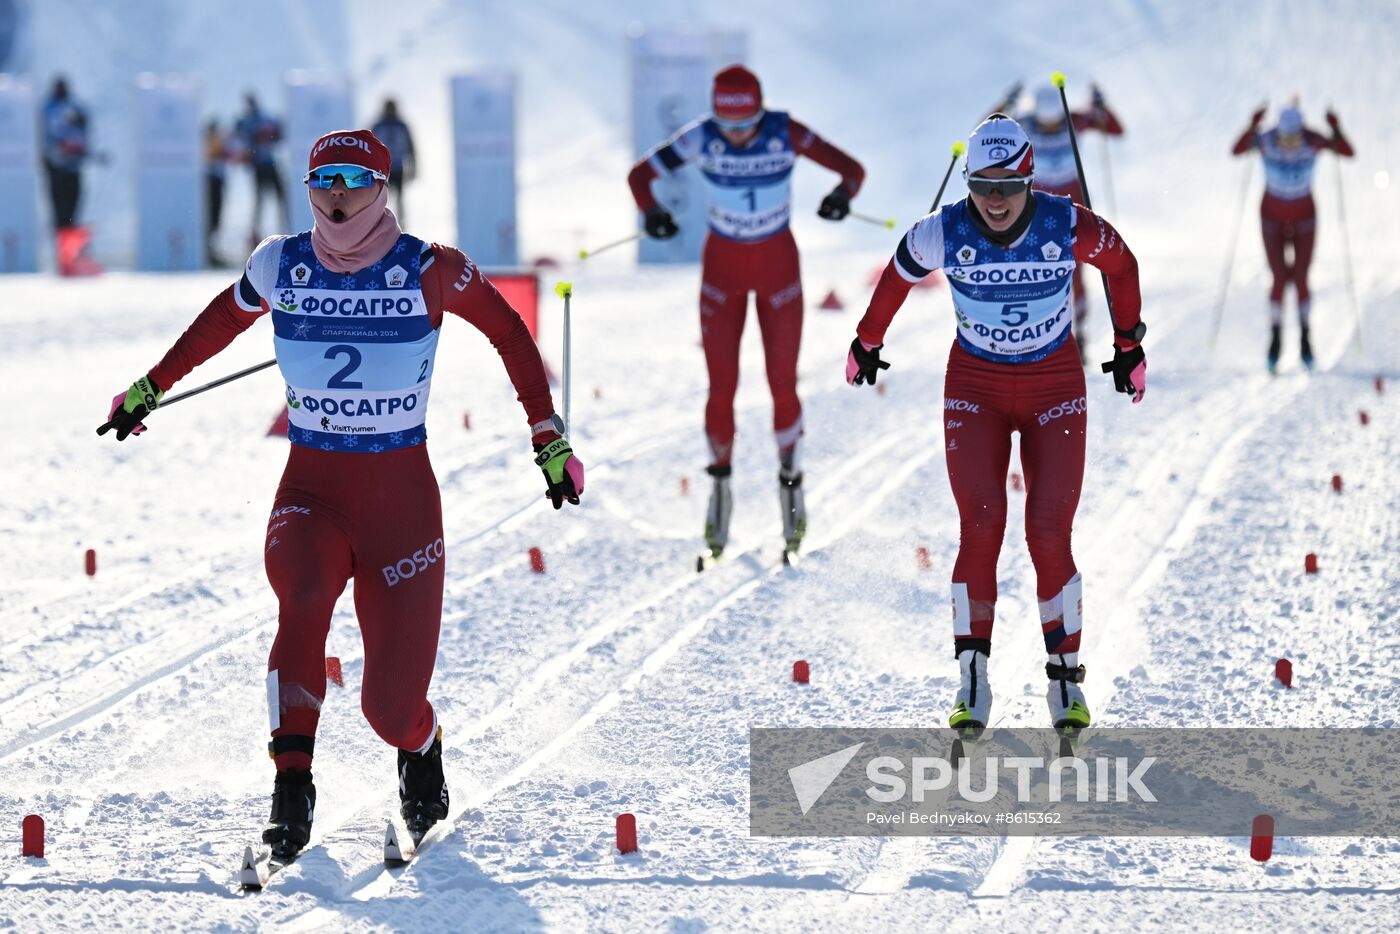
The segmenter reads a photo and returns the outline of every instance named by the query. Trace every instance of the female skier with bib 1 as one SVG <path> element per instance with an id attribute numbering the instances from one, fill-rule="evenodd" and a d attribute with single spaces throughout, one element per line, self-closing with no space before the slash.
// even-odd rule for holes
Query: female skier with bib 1
<path id="1" fill-rule="evenodd" d="M 388 150 L 369 130 L 332 131 L 313 145 L 305 178 L 316 223 L 310 231 L 265 239 L 250 256 L 242 279 L 216 296 L 155 367 L 116 398 L 99 434 L 115 428 L 118 440 L 143 430 L 142 420 L 169 388 L 265 314 L 272 314 L 277 362 L 286 383 L 291 449 L 267 525 L 265 569 L 279 602 L 279 622 L 267 674 L 272 757 L 277 767 L 271 817 L 262 837 L 281 863 L 294 858 L 309 840 L 315 797 L 311 768 L 315 733 L 325 692 L 324 648 L 334 604 L 350 579 L 364 644 L 362 710 L 378 736 L 397 749 L 401 814 L 415 839 L 447 814 L 448 795 L 442 769 L 441 729 L 427 695 L 439 641 L 445 558 L 439 490 L 427 454 L 424 422 L 440 327 L 447 311 L 466 319 L 488 337 L 500 355 L 530 422 L 532 438 L 554 507 L 577 502 L 584 485 L 583 468 L 560 431 L 540 355 L 523 321 L 461 251 L 404 234 L 387 206 Z"/>
<path id="2" fill-rule="evenodd" d="M 879 371 L 890 365 L 879 356 L 887 329 L 913 284 L 941 267 L 950 284 L 958 326 L 947 364 L 943 410 L 947 469 L 960 517 L 960 547 L 952 578 L 954 645 L 962 679 L 949 720 L 950 726 L 976 734 L 988 724 L 992 699 L 987 677 L 997 589 L 996 566 L 1006 521 L 1006 482 L 1012 432 L 1021 432 L 1021 458 L 1026 484 L 1026 538 L 1036 572 L 1041 626 L 1047 655 L 1048 703 L 1053 726 L 1070 731 L 1088 727 L 1091 716 L 1080 685 L 1086 672 L 1079 659 L 1083 585 L 1071 553 L 1071 525 L 1080 495 L 1085 461 L 1086 394 L 1084 377 L 1071 327 L 1071 279 L 1076 263 L 1087 262 L 1107 273 L 1115 334 L 1113 360 L 1102 367 L 1113 374 L 1117 390 L 1142 401 L 1146 380 L 1137 263 L 1114 227 L 1071 199 L 1031 190 L 1034 174 L 1033 149 L 1020 125 L 1000 112 L 981 123 L 969 138 L 965 173 L 970 196 L 922 218 L 906 234 L 879 281 L 850 349 L 845 376 L 850 384 L 874 383 Z"/>

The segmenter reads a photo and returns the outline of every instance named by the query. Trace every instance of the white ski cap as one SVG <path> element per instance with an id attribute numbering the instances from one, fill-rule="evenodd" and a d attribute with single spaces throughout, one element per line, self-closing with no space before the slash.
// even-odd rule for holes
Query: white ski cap
<path id="1" fill-rule="evenodd" d="M 1035 98 L 1034 116 L 1037 121 L 1044 124 L 1058 123 L 1064 121 L 1064 109 L 1061 102 L 1059 90 L 1050 84 L 1041 87 L 1036 91 Z"/>
<path id="2" fill-rule="evenodd" d="M 994 113 L 981 123 L 969 137 L 964 176 L 971 175 L 990 168 L 1007 168 L 1017 175 L 1030 176 L 1034 172 L 1032 147 L 1024 130 L 1013 118 L 1001 113 Z"/>
<path id="3" fill-rule="evenodd" d="M 1278 130 L 1284 134 L 1296 134 L 1302 131 L 1303 119 L 1300 109 L 1296 106 L 1290 106 L 1281 111 L 1278 122 Z"/>

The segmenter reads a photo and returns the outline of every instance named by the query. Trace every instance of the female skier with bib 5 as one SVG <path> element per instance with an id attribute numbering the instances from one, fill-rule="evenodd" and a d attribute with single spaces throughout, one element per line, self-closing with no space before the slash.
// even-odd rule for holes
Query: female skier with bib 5
<path id="1" fill-rule="evenodd" d="M 880 355 L 886 331 L 913 284 L 941 267 L 949 281 L 958 326 L 947 364 L 943 418 L 947 469 L 960 517 L 960 546 L 952 577 L 954 648 L 963 679 L 948 721 L 952 727 L 975 735 L 988 725 L 992 698 L 987 676 L 997 589 L 996 566 L 1006 522 L 1006 483 L 1012 433 L 1019 431 L 1026 490 L 1026 538 L 1036 572 L 1041 626 L 1047 655 L 1048 703 L 1053 727 L 1071 732 L 1088 727 L 1091 717 L 1081 687 L 1086 669 L 1079 662 L 1083 585 L 1071 553 L 1071 527 L 1081 490 L 1085 460 L 1086 396 L 1084 376 L 1071 326 L 1071 280 L 1077 263 L 1087 262 L 1107 273 L 1115 334 L 1113 360 L 1102 367 L 1113 374 L 1116 388 L 1140 403 L 1147 388 L 1137 262 L 1113 226 L 1069 198 L 1031 190 L 1034 177 L 1033 149 L 1019 123 L 998 112 L 979 125 L 969 138 L 964 174 L 970 195 L 921 219 L 906 234 L 881 277 L 849 351 L 845 377 L 853 384 L 875 383 L 879 370 L 890 366 Z"/>

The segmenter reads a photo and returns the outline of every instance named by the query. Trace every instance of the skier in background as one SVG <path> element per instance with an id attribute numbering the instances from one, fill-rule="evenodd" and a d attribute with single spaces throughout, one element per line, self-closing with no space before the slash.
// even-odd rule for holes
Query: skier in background
<path id="1" fill-rule="evenodd" d="M 371 128 L 374 135 L 382 141 L 389 150 L 393 166 L 389 179 L 389 187 L 394 196 L 395 209 L 401 223 L 405 223 L 404 198 L 404 184 L 416 177 L 416 160 L 412 135 L 406 123 L 401 119 L 395 99 L 385 99 L 380 117 Z"/>
<path id="2" fill-rule="evenodd" d="M 1018 112 L 1015 108 L 1023 87 L 1019 82 L 1009 90 L 995 111 L 1010 114 L 1022 126 L 1036 154 L 1035 190 L 1068 197 L 1079 204 L 1084 200 L 1059 89 L 1049 84 L 1036 89 L 1033 109 Z M 1108 108 L 1103 94 L 1097 85 L 1091 85 L 1091 107 L 1086 111 L 1070 111 L 1075 133 L 1096 130 L 1110 136 L 1121 136 L 1125 132 L 1116 115 Z M 1083 333 L 1087 318 L 1088 304 L 1080 270 L 1076 266 L 1072 279 L 1073 326 L 1080 346 L 1082 363 L 1088 365 L 1087 342 Z"/>
<path id="3" fill-rule="evenodd" d="M 233 135 L 237 145 L 236 150 L 241 160 L 248 163 L 253 173 L 254 199 L 250 242 L 257 243 L 261 210 L 265 194 L 273 196 L 278 213 L 276 222 L 282 230 L 289 230 L 291 223 L 286 194 L 277 165 L 275 147 L 282 141 L 283 131 L 281 121 L 262 112 L 256 97 L 251 91 L 245 95 L 245 110 L 235 124 Z"/>
<path id="4" fill-rule="evenodd" d="M 100 272 L 102 268 L 85 252 L 91 237 L 90 230 L 78 224 L 77 217 L 82 190 L 82 168 L 91 155 L 87 112 L 72 98 L 66 78 L 60 76 L 55 79 L 49 96 L 42 107 L 41 124 L 44 168 L 47 178 L 56 245 L 56 264 L 60 275 L 85 275 Z"/>
<path id="5" fill-rule="evenodd" d="M 275 778 L 271 818 L 263 836 L 279 862 L 291 860 L 308 843 L 315 799 L 311 770 L 315 731 L 325 693 L 325 642 L 335 602 L 351 578 L 365 649 L 361 707 L 380 738 L 397 748 L 401 813 L 415 841 L 447 813 L 448 795 L 442 768 L 442 733 L 427 694 L 439 640 L 445 559 L 439 490 L 427 455 L 424 421 L 440 327 L 446 312 L 460 316 L 487 335 L 500 355 L 528 417 L 536 456 L 554 506 L 578 502 L 584 487 L 584 471 L 559 429 L 542 360 L 525 324 L 469 259 L 456 248 L 423 242 L 403 232 L 387 205 L 388 151 L 368 130 L 330 132 L 313 145 L 306 177 L 315 224 L 309 232 L 267 238 L 253 253 L 240 280 L 220 293 L 149 372 L 116 397 L 99 435 L 115 428 L 118 440 L 143 430 L 142 420 L 177 381 L 224 348 L 263 314 L 272 314 L 276 357 L 286 383 L 291 446 L 264 540 L 266 571 L 279 602 L 278 632 L 269 657 L 267 683 Z"/>
<path id="6" fill-rule="evenodd" d="M 1300 329 L 1300 355 L 1303 365 L 1310 369 L 1313 361 L 1309 327 L 1311 304 L 1308 277 L 1316 229 L 1316 209 L 1312 194 L 1312 178 L 1318 152 L 1328 149 L 1344 157 L 1354 156 L 1354 149 L 1341 132 L 1337 115 L 1329 109 L 1325 116 L 1333 135 L 1329 138 L 1305 126 L 1297 102 L 1281 111 L 1276 127 L 1265 132 L 1259 129 L 1266 110 L 1262 106 L 1251 116 L 1251 123 L 1233 146 L 1233 155 L 1241 155 L 1258 148 L 1265 167 L 1265 190 L 1260 209 L 1262 238 L 1272 277 L 1269 301 L 1271 336 L 1266 362 L 1273 373 L 1281 353 L 1282 302 L 1286 286 L 1294 285 Z"/>
<path id="7" fill-rule="evenodd" d="M 757 317 L 763 340 L 768 380 L 774 403 L 773 426 L 779 459 L 779 497 L 787 555 L 797 552 L 807 527 L 798 445 L 803 432 L 802 408 L 797 391 L 797 366 L 804 315 L 798 251 L 788 224 L 791 211 L 790 175 L 797 156 L 805 156 L 840 175 L 842 180 L 822 201 L 817 215 L 832 222 L 845 219 L 865 174 L 857 161 L 782 111 L 764 109 L 760 84 L 754 73 L 736 64 L 719 72 L 713 81 L 712 114 L 692 122 L 644 156 L 630 170 L 628 182 L 650 237 L 667 240 L 679 231 L 673 216 L 653 195 L 651 182 L 692 162 L 698 163 L 708 192 L 709 228 L 703 248 L 700 311 L 702 340 L 709 376 L 709 393 L 704 422 L 712 458 L 706 472 L 714 479 L 704 533 L 710 557 L 719 557 L 727 543 L 732 501 L 729 486 L 735 428 L 733 404 L 739 377 L 739 353 L 750 291 L 756 293 Z"/>
<path id="8" fill-rule="evenodd" d="M 229 154 L 227 141 L 216 120 L 212 119 L 206 123 L 204 139 L 204 154 L 206 201 L 206 258 L 210 267 L 224 267 L 226 264 L 216 251 L 214 242 L 221 223 L 222 212 Z"/>
<path id="9" fill-rule="evenodd" d="M 1007 519 L 1006 480 L 1013 432 L 1021 432 L 1021 457 L 1026 486 L 1026 539 L 1036 572 L 1051 720 L 1057 730 L 1080 731 L 1092 718 L 1081 688 L 1085 670 L 1078 660 L 1081 639 L 1082 581 L 1071 554 L 1071 529 L 1083 482 L 1087 417 L 1085 379 L 1069 321 L 1072 270 L 1087 261 L 1108 275 L 1115 335 L 1113 359 L 1102 367 L 1113 374 L 1116 389 L 1142 401 L 1147 386 L 1137 262 L 1113 226 L 1069 198 L 1030 190 L 1039 168 L 1038 155 L 1022 127 L 1005 114 L 992 114 L 969 137 L 964 175 L 970 195 L 919 220 L 905 235 L 879 281 L 849 351 L 845 378 L 854 385 L 875 383 L 879 370 L 890 366 L 880 356 L 887 329 L 914 284 L 941 267 L 949 283 L 959 327 L 948 358 L 943 408 L 947 471 L 960 516 L 960 547 L 952 578 L 954 648 L 962 679 L 949 720 L 950 727 L 976 734 L 989 724 L 991 697 L 987 674 L 997 594 L 997 562 Z"/>

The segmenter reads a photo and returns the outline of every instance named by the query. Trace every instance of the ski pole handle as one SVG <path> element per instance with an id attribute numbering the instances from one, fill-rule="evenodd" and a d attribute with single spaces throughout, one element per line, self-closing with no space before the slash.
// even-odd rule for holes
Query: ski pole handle
<path id="1" fill-rule="evenodd" d="M 591 250 L 585 249 L 580 249 L 578 255 L 580 260 L 585 260 L 619 246 L 636 241 L 645 235 L 645 231 L 640 231 L 629 236 L 606 244 Z"/>

